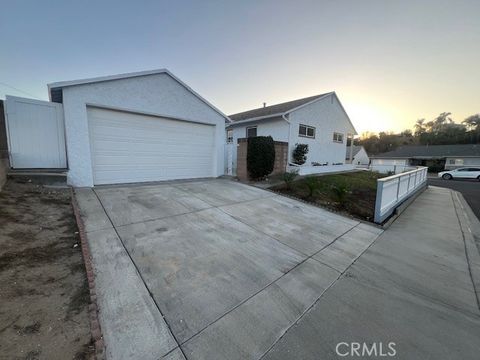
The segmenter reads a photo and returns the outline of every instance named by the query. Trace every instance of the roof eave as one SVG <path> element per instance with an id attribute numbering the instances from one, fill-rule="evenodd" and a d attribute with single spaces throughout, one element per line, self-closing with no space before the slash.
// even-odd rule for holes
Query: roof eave
<path id="1" fill-rule="evenodd" d="M 237 121 L 233 121 L 228 125 L 231 126 L 240 125 L 246 123 L 257 121 L 261 120 L 266 119 L 277 117 L 282 117 L 282 119 L 286 121 L 283 117 L 286 113 L 277 113 L 275 114 L 264 116 L 247 119 Z"/>

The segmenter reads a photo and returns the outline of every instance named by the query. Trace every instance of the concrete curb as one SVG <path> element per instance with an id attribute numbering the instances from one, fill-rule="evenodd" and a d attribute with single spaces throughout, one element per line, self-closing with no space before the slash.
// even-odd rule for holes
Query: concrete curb
<path id="1" fill-rule="evenodd" d="M 458 219 L 459 225 L 461 229 L 465 248 L 465 254 L 472 283 L 475 293 L 478 307 L 480 311 L 480 253 L 475 242 L 474 233 L 477 233 L 480 228 L 480 223 L 473 213 L 473 212 L 464 198 L 462 194 L 454 190 L 451 190 L 452 198 Z"/>
<path id="2" fill-rule="evenodd" d="M 95 288 L 93 266 L 84 225 L 77 202 L 73 188 L 71 190 L 71 201 L 79 233 L 81 248 L 85 266 L 89 289 L 90 297 L 89 313 L 91 333 L 95 348 L 95 354 L 92 358 L 99 360 L 105 360 L 105 347 L 99 321 L 98 314 L 97 298 Z"/>

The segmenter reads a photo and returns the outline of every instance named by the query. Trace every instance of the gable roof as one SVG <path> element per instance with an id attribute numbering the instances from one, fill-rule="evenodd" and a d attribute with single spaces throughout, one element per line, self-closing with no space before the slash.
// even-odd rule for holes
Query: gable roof
<path id="1" fill-rule="evenodd" d="M 363 147 L 364 146 L 360 146 L 354 145 L 353 148 L 353 157 L 355 157 L 358 153 Z M 346 149 L 346 159 L 349 159 L 350 155 L 350 146 L 347 146 Z"/>
<path id="2" fill-rule="evenodd" d="M 402 146 L 392 151 L 372 156 L 372 158 L 410 158 L 435 157 L 439 158 L 448 157 L 480 157 L 480 144 L 460 144 L 456 145 L 414 145 Z"/>
<path id="3" fill-rule="evenodd" d="M 49 96 L 52 101 L 59 100 L 55 102 L 62 102 L 62 96 L 61 89 L 67 87 L 102 82 L 138 77 L 161 74 L 167 74 L 185 88 L 196 97 L 223 117 L 229 122 L 231 122 L 227 115 L 222 112 L 217 108 L 202 97 L 185 83 L 173 74 L 168 69 L 162 68 L 164 69 L 158 69 L 145 71 L 126 73 L 121 74 L 98 77 L 81 79 L 69 81 L 56 82 L 48 84 Z"/>
<path id="4" fill-rule="evenodd" d="M 256 119 L 284 114 L 294 109 L 313 101 L 330 94 L 334 92 L 326 93 L 299 99 L 282 103 L 259 108 L 238 113 L 228 116 L 233 122 L 245 120 Z"/>

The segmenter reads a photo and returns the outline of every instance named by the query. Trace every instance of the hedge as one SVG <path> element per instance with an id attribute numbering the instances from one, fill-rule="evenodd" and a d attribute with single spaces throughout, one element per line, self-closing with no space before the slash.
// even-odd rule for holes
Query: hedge
<path id="1" fill-rule="evenodd" d="M 266 137 L 262 136 L 252 137 L 248 138 L 247 159 L 247 168 L 250 178 L 255 179 L 263 178 L 272 172 L 274 168 L 275 154 L 274 142 L 271 136 Z"/>

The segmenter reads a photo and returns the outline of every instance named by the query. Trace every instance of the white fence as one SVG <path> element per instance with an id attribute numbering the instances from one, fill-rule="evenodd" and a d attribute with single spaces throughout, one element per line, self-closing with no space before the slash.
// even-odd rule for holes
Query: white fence
<path id="1" fill-rule="evenodd" d="M 383 178 L 377 180 L 377 187 L 375 211 L 374 221 L 377 223 L 382 223 L 387 217 L 391 215 L 398 206 L 421 188 L 426 187 L 428 167 L 419 167 L 414 170 Z"/>
<path id="2" fill-rule="evenodd" d="M 349 164 L 336 165 L 314 166 L 296 166 L 291 164 L 287 166 L 288 171 L 298 170 L 298 174 L 300 175 L 321 174 L 337 172 L 352 171 L 356 169 L 355 165 Z"/>
<path id="3" fill-rule="evenodd" d="M 384 174 L 390 173 L 397 174 L 416 169 L 418 167 L 404 164 L 376 164 L 373 163 L 367 167 L 372 171 L 375 171 Z"/>
<path id="4" fill-rule="evenodd" d="M 6 124 L 10 158 L 10 164 L 12 168 L 54 168 L 63 169 L 67 167 L 64 127 L 63 110 L 62 104 L 10 96 L 6 96 L 5 106 Z"/>

